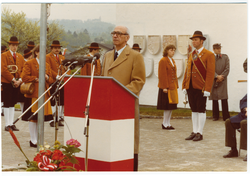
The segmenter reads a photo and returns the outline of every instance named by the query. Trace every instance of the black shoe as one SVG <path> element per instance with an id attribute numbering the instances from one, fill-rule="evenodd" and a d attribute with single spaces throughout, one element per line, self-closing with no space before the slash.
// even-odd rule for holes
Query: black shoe
<path id="1" fill-rule="evenodd" d="M 49 123 L 51 124 L 50 125 L 51 127 L 55 127 L 55 125 L 54 121 Z"/>
<path id="2" fill-rule="evenodd" d="M 171 126 L 170 126 L 166 128 L 168 128 L 168 130 L 175 130 L 175 128 Z"/>
<path id="3" fill-rule="evenodd" d="M 4 116 L 4 113 L 2 111 L 1 116 Z"/>
<path id="4" fill-rule="evenodd" d="M 60 119 L 58 124 L 60 125 L 58 126 L 64 126 L 64 125 Z"/>
<path id="5" fill-rule="evenodd" d="M 9 128 L 11 128 L 11 126 L 5 126 L 5 131 L 9 131 Z"/>
<path id="6" fill-rule="evenodd" d="M 193 141 L 198 141 L 203 140 L 203 136 L 199 133 L 197 133 L 195 137 L 194 136 Z"/>
<path id="7" fill-rule="evenodd" d="M 190 136 L 184 139 L 187 140 L 192 140 L 196 135 L 196 133 L 192 132 Z"/>
<path id="8" fill-rule="evenodd" d="M 17 129 L 15 125 L 12 125 L 11 127 L 13 131 L 19 131 L 19 129 Z"/>
<path id="9" fill-rule="evenodd" d="M 162 123 L 162 129 L 167 129 L 169 127 L 165 127 Z"/>
<path id="10" fill-rule="evenodd" d="M 215 118 L 214 116 L 213 121 L 215 121 L 219 120 L 219 118 Z"/>
<path id="11" fill-rule="evenodd" d="M 238 153 L 237 149 L 235 150 L 230 150 L 228 153 L 228 154 L 222 156 L 225 158 L 238 157 Z"/>
<path id="12" fill-rule="evenodd" d="M 247 154 L 244 159 L 243 160 L 243 161 L 247 161 Z"/>
<path id="13" fill-rule="evenodd" d="M 60 120 L 58 121 L 64 121 L 64 117 L 62 116 L 59 117 Z"/>
<path id="14" fill-rule="evenodd" d="M 29 143 L 30 141 L 30 147 L 32 147 L 36 148 L 37 146 L 37 144 L 33 144 L 30 140 Z"/>

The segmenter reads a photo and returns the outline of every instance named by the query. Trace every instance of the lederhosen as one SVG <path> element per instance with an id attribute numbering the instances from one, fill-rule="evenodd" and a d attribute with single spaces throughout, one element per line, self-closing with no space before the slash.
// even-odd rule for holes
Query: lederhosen
<path id="1" fill-rule="evenodd" d="M 204 97 L 203 94 L 203 90 L 193 88 L 192 83 L 192 75 L 191 75 L 189 87 L 189 89 L 187 89 L 188 98 L 190 107 L 191 107 L 192 112 L 197 112 L 202 113 L 206 112 L 206 105 L 207 97 Z M 197 54 L 195 50 L 192 54 L 193 60 L 192 58 L 191 68 L 191 72 L 194 65 L 197 69 L 197 71 L 202 78 L 205 83 L 206 73 L 206 69 L 203 64 L 198 54 Z"/>

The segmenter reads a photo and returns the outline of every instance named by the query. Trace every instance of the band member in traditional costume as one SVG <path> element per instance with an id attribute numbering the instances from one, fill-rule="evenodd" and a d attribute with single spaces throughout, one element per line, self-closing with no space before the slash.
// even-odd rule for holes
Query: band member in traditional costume
<path id="1" fill-rule="evenodd" d="M 192 117 L 193 131 L 190 136 L 185 139 L 188 140 L 199 141 L 203 139 L 203 129 L 205 124 L 206 118 L 206 103 L 207 99 L 210 95 L 213 83 L 215 71 L 215 58 L 213 53 L 203 47 L 203 42 L 207 39 L 203 35 L 201 31 L 195 31 L 192 37 L 190 38 L 195 49 L 189 56 L 186 68 L 182 85 L 183 93 L 188 95 L 189 102 L 192 112 Z"/>
<path id="2" fill-rule="evenodd" d="M 18 90 L 17 98 L 17 102 L 20 104 L 21 112 L 25 112 L 23 111 L 24 107 L 24 103 L 25 99 L 24 94 L 23 94 L 19 91 Z M 25 62 L 28 60 L 32 59 L 33 58 L 32 53 L 30 49 L 26 49 L 25 51 L 24 49 L 24 55 L 23 55 Z"/>
<path id="3" fill-rule="evenodd" d="M 65 72 L 65 70 L 63 66 L 61 65 L 62 61 L 66 58 L 63 55 L 59 54 L 62 46 L 61 46 L 59 41 L 58 40 L 54 40 L 50 46 L 51 50 L 51 52 L 50 53 L 46 55 L 46 62 L 50 65 L 52 72 L 53 79 L 54 81 L 52 82 L 55 82 L 57 78 Z M 64 126 L 62 122 L 63 121 L 64 101 L 64 86 L 59 92 L 60 95 L 58 99 L 58 106 L 59 126 Z M 54 99 L 51 99 L 51 103 L 53 115 L 56 111 L 56 103 Z M 56 83 L 51 89 L 50 91 L 52 95 L 54 93 L 57 87 Z M 55 127 L 55 124 L 53 119 L 50 123 L 51 128 L 52 127 Z"/>
<path id="4" fill-rule="evenodd" d="M 34 49 L 33 52 L 34 58 L 26 62 L 23 70 L 22 77 L 23 82 L 26 83 L 34 82 L 35 86 L 35 91 L 31 94 L 25 94 L 26 99 L 25 100 L 24 110 L 25 110 L 36 101 L 38 97 L 39 77 L 39 55 L 40 49 L 38 44 Z M 30 141 L 30 147 L 37 147 L 37 113 L 29 122 L 29 128 L 31 140 Z M 49 85 L 54 82 L 53 81 L 52 72 L 50 67 L 48 63 L 46 63 L 45 76 L 45 90 L 48 89 Z M 45 115 L 44 121 L 49 121 L 53 119 L 52 114 L 51 104 L 49 100 L 48 103 L 45 104 L 44 109 L 44 117 Z M 22 118 L 22 120 L 27 121 L 28 121 L 28 119 L 33 113 L 37 111 L 38 107 L 38 101 L 36 104 L 32 106 L 30 110 L 26 112 Z M 50 96 L 50 92 L 48 91 L 45 95 L 45 102 Z"/>
<path id="5" fill-rule="evenodd" d="M 139 53 L 131 48 L 127 45 L 127 41 L 128 41 L 130 37 L 128 28 L 124 26 L 116 26 L 113 32 L 111 32 L 112 37 L 114 45 L 115 45 L 115 49 L 110 51 L 105 54 L 104 59 L 102 72 L 102 76 L 106 76 L 113 77 L 126 87 L 132 92 L 138 96 L 143 87 L 145 83 L 146 76 L 145 71 L 145 66 L 143 56 Z M 139 101 L 140 100 L 136 99 L 135 104 L 135 119 L 134 152 L 134 171 L 138 171 L 138 164 L 139 142 Z"/>
<path id="6" fill-rule="evenodd" d="M 1 98 L 1 116 L 4 116 L 3 107 L 3 98 Z M 7 47 L 4 45 L 2 46 L 1 47 L 1 54 L 7 51 Z M 2 84 L 1 85 L 1 97 L 3 97 Z"/>
<path id="7" fill-rule="evenodd" d="M 101 49 L 98 44 L 98 43 L 93 42 L 88 49 L 89 49 L 89 54 L 86 56 L 92 56 L 93 58 L 94 54 L 99 53 L 100 48 Z M 91 67 L 91 63 L 86 63 L 84 67 L 81 70 L 80 74 L 83 75 L 91 75 L 91 73 L 93 69 L 93 67 Z M 100 76 L 101 74 L 101 66 L 100 59 L 96 59 L 98 60 L 95 60 L 95 67 L 94 76 Z"/>
<path id="8" fill-rule="evenodd" d="M 13 36 L 8 43 L 9 45 L 9 51 L 5 52 L 1 55 L 1 80 L 3 91 L 3 97 L 4 106 L 3 104 L 4 109 L 5 123 L 5 131 L 8 131 L 10 127 L 13 131 L 19 131 L 13 123 L 14 121 L 14 114 L 15 110 L 14 106 L 17 102 L 17 99 L 18 91 L 20 91 L 19 86 L 21 85 L 22 81 L 20 77 L 25 62 L 23 56 L 20 54 L 16 52 L 19 44 L 17 37 Z M 16 72 L 14 71 L 10 71 L 8 67 L 12 67 L 13 65 L 16 69 L 17 68 Z"/>
<path id="9" fill-rule="evenodd" d="M 178 94 L 177 90 L 178 86 L 178 81 L 176 73 L 177 68 L 174 60 L 173 57 L 175 53 L 176 47 L 173 45 L 169 45 L 167 46 L 166 46 L 163 52 L 163 58 L 160 60 L 158 68 L 158 77 L 159 81 L 158 83 L 159 91 L 158 96 L 157 109 L 164 110 L 163 117 L 162 129 L 170 130 L 174 130 L 175 129 L 170 123 L 171 116 L 172 114 L 172 110 L 177 109 L 178 99 Z"/>
<path id="10" fill-rule="evenodd" d="M 35 48 L 35 43 L 33 41 L 29 41 L 27 45 L 28 49 L 33 50 L 34 46 Z"/>

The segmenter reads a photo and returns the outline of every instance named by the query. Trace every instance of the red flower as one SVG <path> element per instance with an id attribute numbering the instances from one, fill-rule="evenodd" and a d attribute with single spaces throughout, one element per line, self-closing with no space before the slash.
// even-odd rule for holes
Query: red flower
<path id="1" fill-rule="evenodd" d="M 53 152 L 52 159 L 53 160 L 62 160 L 64 157 L 64 153 L 63 155 L 62 151 L 58 150 L 56 150 Z"/>
<path id="2" fill-rule="evenodd" d="M 38 162 L 36 163 L 42 162 L 42 155 L 38 153 L 34 159 L 34 161 Z"/>
<path id="3" fill-rule="evenodd" d="M 45 150 L 47 151 L 43 154 L 50 158 L 53 153 L 49 150 Z"/>

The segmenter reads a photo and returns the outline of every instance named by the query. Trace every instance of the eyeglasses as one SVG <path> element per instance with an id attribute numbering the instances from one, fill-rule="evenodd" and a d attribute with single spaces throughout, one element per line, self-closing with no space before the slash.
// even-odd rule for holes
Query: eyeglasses
<path id="1" fill-rule="evenodd" d="M 129 35 L 127 33 L 123 33 L 119 31 L 115 31 L 111 32 L 112 37 L 113 36 L 115 35 L 119 36 L 124 35 Z"/>

